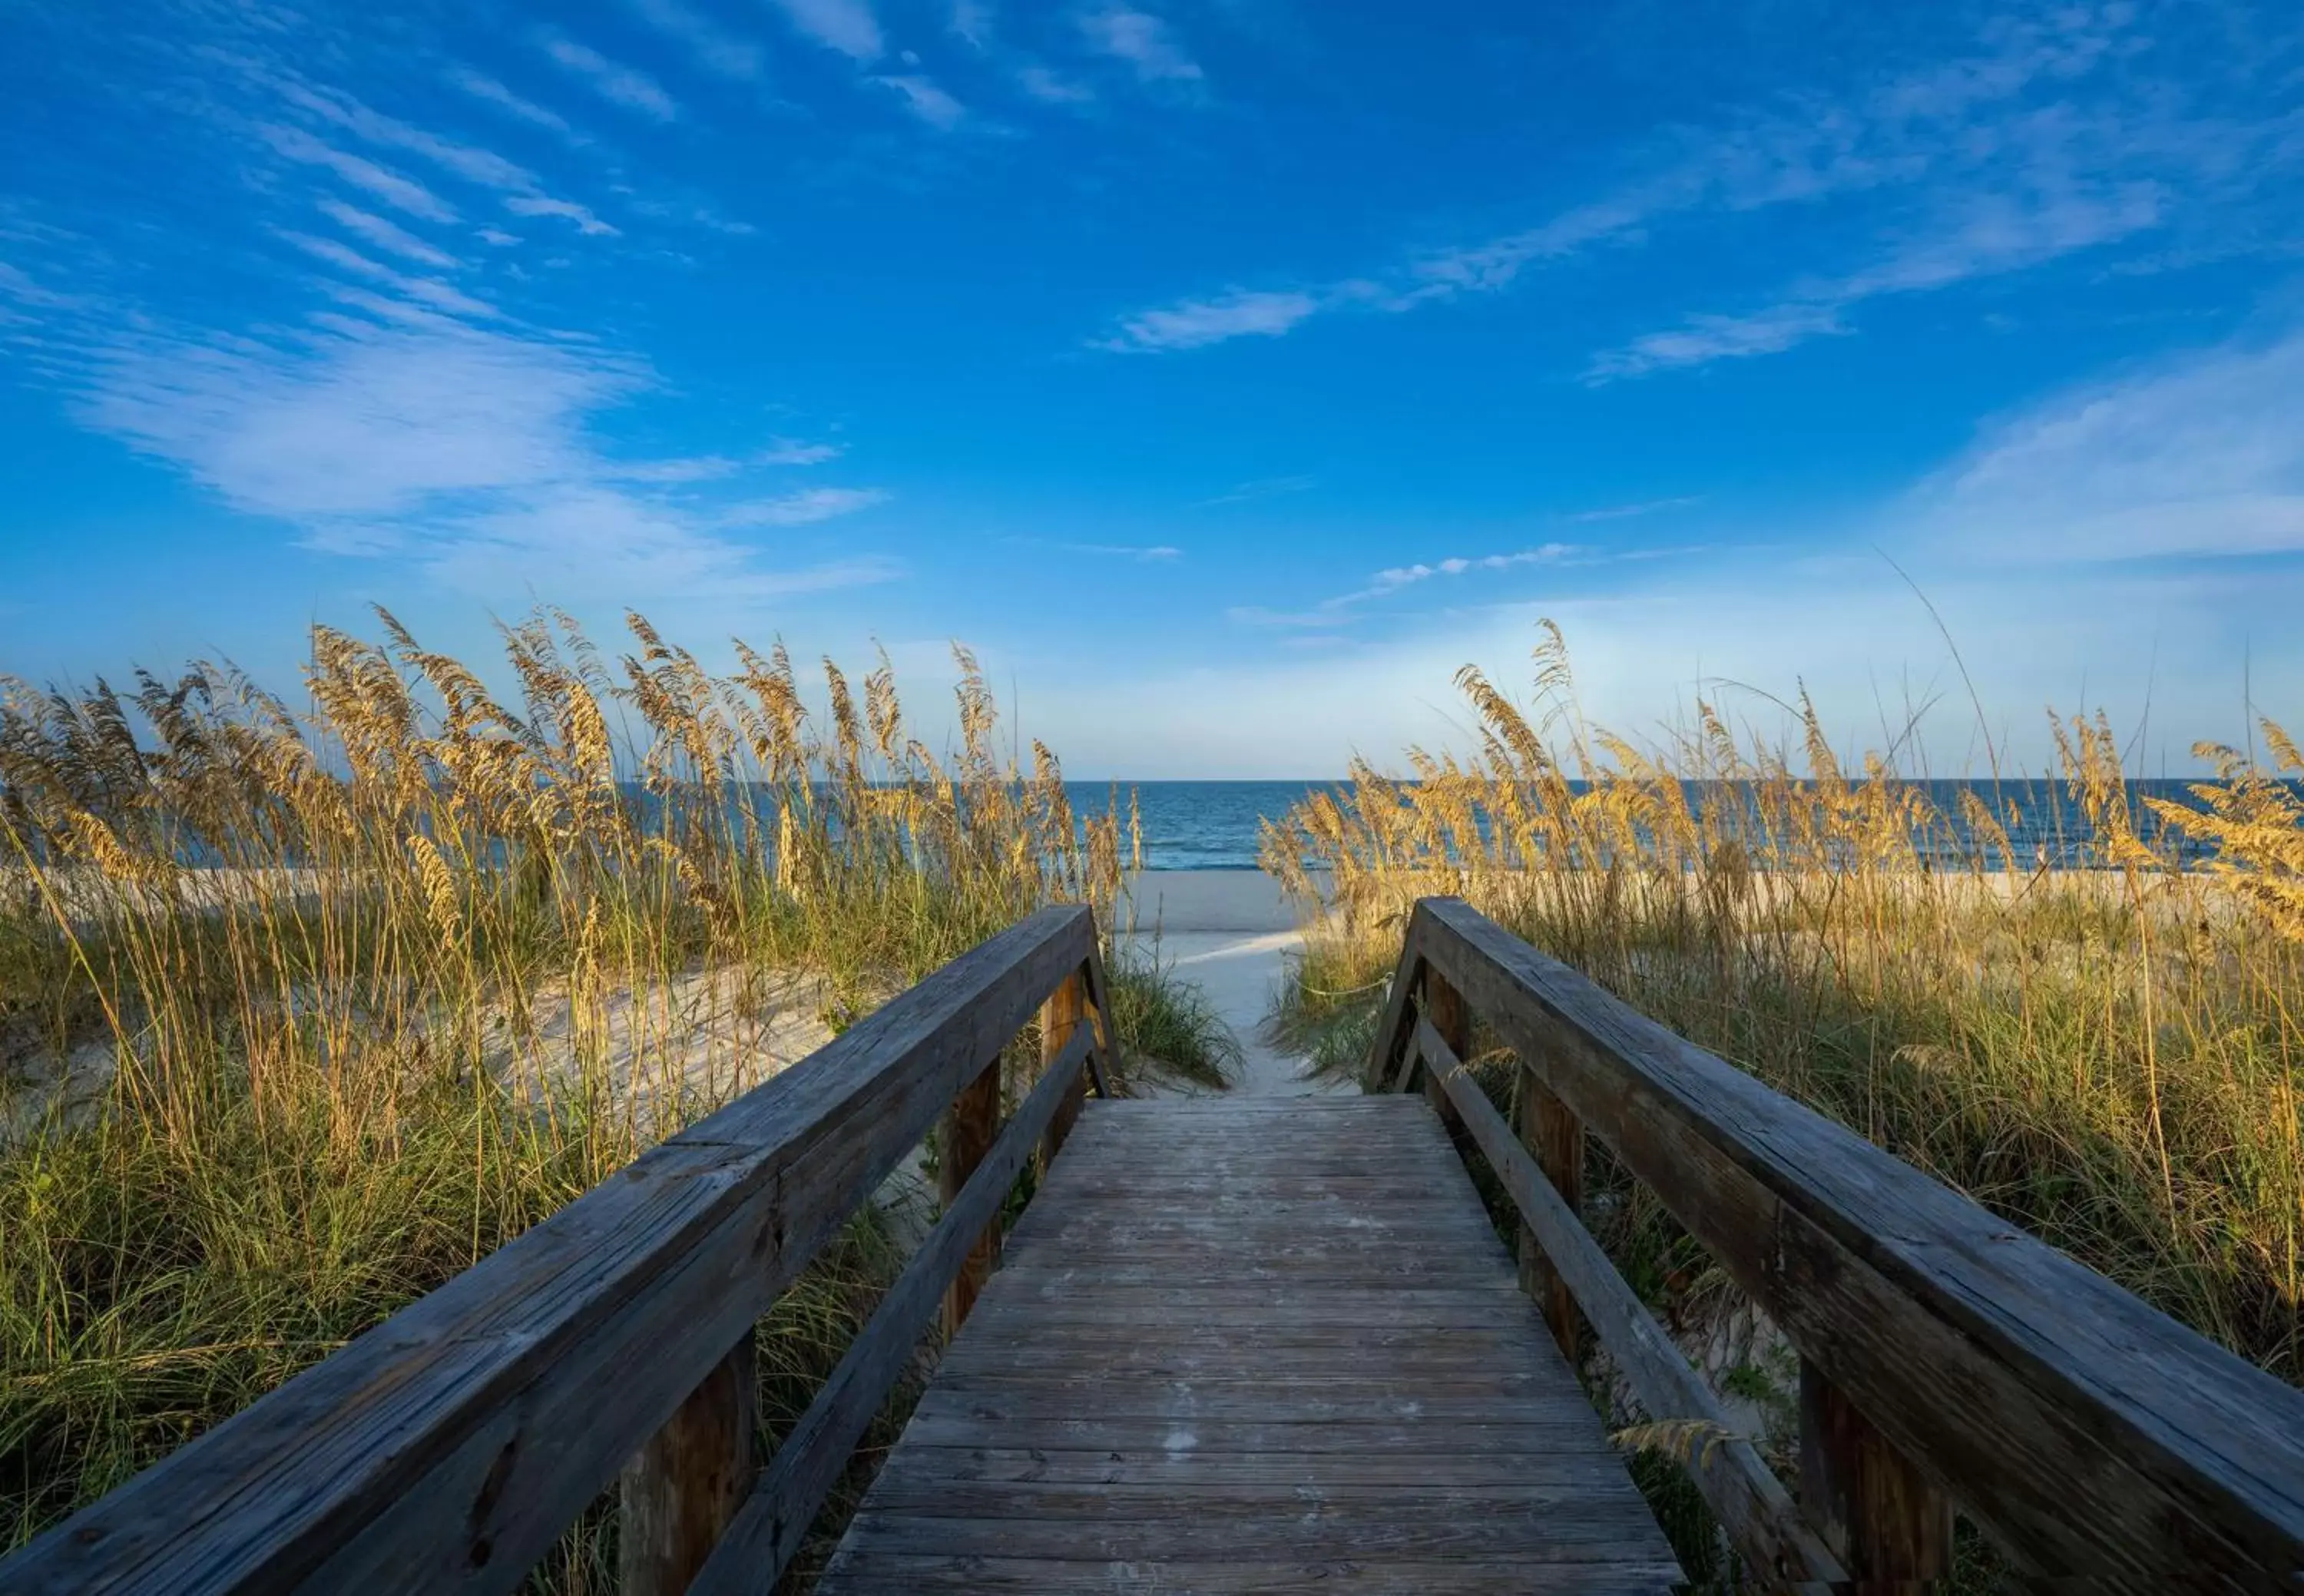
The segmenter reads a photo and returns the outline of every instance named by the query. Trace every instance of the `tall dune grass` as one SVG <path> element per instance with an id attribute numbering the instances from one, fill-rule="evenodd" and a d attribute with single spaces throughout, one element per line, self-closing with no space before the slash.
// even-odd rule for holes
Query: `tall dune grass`
<path id="1" fill-rule="evenodd" d="M 817 715 L 781 647 L 716 677 L 634 615 L 629 650 L 609 657 L 563 615 L 544 612 L 503 632 L 512 699 L 383 615 L 381 644 L 318 629 L 301 704 L 292 706 L 226 666 L 73 692 L 0 682 L 0 1541 L 21 1539 L 101 1492 L 567 1202 L 688 1117 L 722 1102 L 915 978 L 1046 901 L 1090 901 L 1109 928 L 1131 830 L 1118 807 L 1076 818 L 1047 748 L 1002 755 L 995 698 L 963 649 L 953 751 L 941 757 L 911 734 L 885 658 L 855 687 L 827 660 Z M 867 1220 L 792 1293 L 763 1329 L 769 1419 L 789 1422 L 868 1308 L 889 1251 Z M 1122 1048 L 1156 1037 L 1168 1063 L 1205 1078 L 1221 1071 L 1229 1039 L 1153 967 L 1122 963 Z M 595 1518 L 555 1558 L 553 1583 L 583 1590 L 612 1562 L 613 1525 Z"/>
<path id="2" fill-rule="evenodd" d="M 1357 1067 L 1414 896 L 1454 892 L 1648 1014 L 1973 1196 L 2283 1377 L 2304 1380 L 2304 1308 L 2299 1275 L 2304 1179 L 2298 1105 L 2304 999 L 2304 805 L 2287 778 L 2304 774 L 2304 757 L 2269 724 L 2270 771 L 2226 749 L 2201 749 L 2220 772 L 2181 802 L 2133 802 L 2111 729 L 2101 718 L 2058 722 L 2059 782 L 2091 828 L 2076 870 L 2020 856 L 2012 822 L 2045 791 L 2013 781 L 1946 814 L 1887 757 L 1844 769 L 1803 698 L 1789 747 L 1738 736 L 1710 702 L 1686 733 L 1645 748 L 1588 723 L 1578 709 L 1565 645 L 1547 623 L 1531 706 L 1519 706 L 1473 668 L 1457 677 L 1479 724 L 1480 753 L 1463 761 L 1409 751 L 1414 782 L 1390 781 L 1362 763 L 1343 799 L 1318 794 L 1266 834 L 1264 863 L 1303 896 L 1328 896 L 1340 912 L 1313 935 L 1283 1009 L 1287 1030 L 1338 1070 Z M 1715 1284 L 1699 1253 L 1669 1240 L 1655 1280 Z M 2213 845 L 2212 858 L 2188 867 L 2174 855 L 2177 840 Z"/>

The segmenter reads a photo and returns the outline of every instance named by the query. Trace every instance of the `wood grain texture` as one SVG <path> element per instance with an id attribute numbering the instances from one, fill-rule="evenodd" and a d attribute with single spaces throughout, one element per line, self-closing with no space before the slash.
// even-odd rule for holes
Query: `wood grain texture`
<path id="1" fill-rule="evenodd" d="M 1076 1029 L 1088 1023 L 1088 989 L 1084 966 L 1059 984 L 1039 1012 L 1041 1057 L 1044 1076 L 1064 1056 Z M 1067 1098 L 1058 1103 L 1043 1138 L 1042 1167 L 1053 1165 L 1078 1118 L 1086 1079 L 1080 1062 L 1070 1065 L 1075 1086 Z"/>
<path id="2" fill-rule="evenodd" d="M 954 1342 L 817 1588 L 825 1596 L 930 1589 L 1444 1590 L 1665 1591 L 1679 1575 L 1576 1380 L 1552 1346 L 1436 1117 L 1418 1098 L 1360 1098 L 1280 1110 L 1215 1099 L 1088 1103 L 1066 1150 L 1008 1237 L 1006 1259 Z M 1368 1170 L 1412 1194 L 1399 1201 L 1368 1195 Z"/>
<path id="3" fill-rule="evenodd" d="M 996 1138 L 1001 1120 L 1002 1067 L 996 1059 L 959 1092 L 942 1119 L 938 1149 L 938 1181 L 942 1210 L 951 1211 Z M 998 1260 L 1002 1237 L 997 1224 L 987 1224 L 976 1234 L 962 1262 L 946 1286 L 941 1315 L 945 1337 L 956 1336 Z"/>
<path id="4" fill-rule="evenodd" d="M 920 1245 L 800 1420 L 781 1444 L 690 1588 L 694 1596 L 725 1596 L 771 1591 L 797 1550 L 875 1414 L 882 1408 L 936 1313 L 947 1286 L 972 1252 L 976 1240 L 997 1216 L 1063 1102 L 1077 1099 L 1076 1082 L 1090 1048 L 1090 1038 L 1077 1030 Z"/>
<path id="5" fill-rule="evenodd" d="M 1440 969 L 1553 1092 L 1703 1242 L 1796 1345 L 1885 1437 L 2036 1574 L 2118 1590 L 2292 1590 L 2304 1566 L 2304 1396 L 1980 1207 L 1641 1014 L 1454 899 L 1425 899 L 1412 916 L 1402 968 L 1423 960 Z"/>
<path id="6" fill-rule="evenodd" d="M 620 1481 L 621 1515 L 618 1530 L 619 1596 L 678 1596 L 686 1592 L 750 1489 L 757 1468 L 758 1368 L 754 1337 L 750 1329 L 624 1468 Z"/>
<path id="7" fill-rule="evenodd" d="M 1800 1373 L 1800 1490 L 1806 1515 L 1862 1589 L 1893 1590 L 1943 1578 L 1952 1571 L 1954 1513 L 1950 1498 L 1910 1465 L 1813 1364 L 1803 1362 Z"/>
<path id="8" fill-rule="evenodd" d="M 1581 1123 L 1533 1073 L 1523 1068 L 1516 1074 L 1515 1129 L 1519 1139 L 1571 1215 L 1580 1215 L 1583 1204 L 1585 1144 Z M 1574 1367 L 1581 1362 L 1581 1323 L 1573 1292 L 1549 1261 L 1533 1230 L 1523 1223 L 1518 1240 L 1522 1286 L 1539 1305 L 1564 1358 Z"/>
<path id="9" fill-rule="evenodd" d="M 798 1065 L 660 1146 L 504 1248 L 0 1563 L 0 1588 L 15 1592 L 503 1592 L 515 1588 L 534 1561 L 668 1418 L 840 1225 L 919 1141 L 961 1084 L 974 1078 L 1095 944 L 1089 912 L 1073 906 L 1041 911 L 936 972 Z"/>
<path id="10" fill-rule="evenodd" d="M 1681 1464 L 1738 1549 L 1761 1575 L 1780 1586 L 1818 1586 L 1845 1578 L 1844 1569 L 1810 1528 L 1749 1439 L 1734 1432 L 1719 1401 L 1633 1292 L 1433 1027 L 1419 1022 L 1412 1043 L 1425 1061 L 1426 1073 L 1451 1093 L 1470 1134 L 1505 1187 L 1557 1277 L 1575 1296 L 1651 1420 L 1697 1421 L 1710 1428 Z"/>

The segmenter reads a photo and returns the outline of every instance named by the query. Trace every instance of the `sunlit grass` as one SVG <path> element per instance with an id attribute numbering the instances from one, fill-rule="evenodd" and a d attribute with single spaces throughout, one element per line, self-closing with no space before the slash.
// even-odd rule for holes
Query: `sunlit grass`
<path id="1" fill-rule="evenodd" d="M 1076 818 L 1048 749 L 999 755 L 996 705 L 963 650 L 953 751 L 940 758 L 911 734 L 885 659 L 854 690 L 827 661 L 817 714 L 780 648 L 719 678 L 633 615 L 631 650 L 611 658 L 553 613 L 504 630 L 510 700 L 385 617 L 383 645 L 318 630 L 301 709 L 214 665 L 119 692 L 0 689 L 0 1508 L 16 1541 L 112 1487 L 556 1210 L 682 1123 L 752 1085 L 921 975 L 1046 902 L 1092 903 L 1107 930 L 1131 839 L 1119 806 Z M 762 1329 L 765 1422 L 788 1426 L 889 1277 L 894 1253 L 868 1215 L 790 1292 Z M 1119 1050 L 1132 1067 L 1210 1080 L 1232 1056 L 1230 1037 L 1178 982 L 1123 959 L 1113 968 Z M 539 1576 L 563 1590 L 601 1588 L 613 1561 L 613 1515 L 592 1514 Z"/>

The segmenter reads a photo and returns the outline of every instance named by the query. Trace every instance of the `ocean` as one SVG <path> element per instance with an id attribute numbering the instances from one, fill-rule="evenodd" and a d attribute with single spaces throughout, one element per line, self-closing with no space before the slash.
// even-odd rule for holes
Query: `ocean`
<path id="1" fill-rule="evenodd" d="M 1291 781 L 1141 781 L 1117 783 L 1123 812 L 1131 788 L 1137 794 L 1148 870 L 1256 869 L 1260 821 L 1279 819 L 1313 791 L 1348 794 L 1349 784 L 1308 779 Z M 1937 781 L 1921 782 L 1957 839 L 1943 851 L 1950 857 L 1965 852 L 1960 788 L 1970 788 L 1998 813 L 2013 804 L 2020 819 L 2010 829 L 2020 867 L 2040 861 L 2066 869 L 2090 862 L 2091 828 L 2061 781 Z M 2156 778 L 2128 783 L 2131 811 L 2138 815 L 2138 832 L 2148 840 L 2158 835 L 2158 821 L 2142 804 L 2147 796 L 2188 801 L 2187 782 Z M 1114 783 L 1067 783 L 1076 811 L 1101 813 L 1109 800 Z M 1708 801 L 1701 784 L 1690 784 L 1691 802 Z M 2199 858 L 2206 851 L 2189 844 L 2178 849 L 2187 858 Z"/>

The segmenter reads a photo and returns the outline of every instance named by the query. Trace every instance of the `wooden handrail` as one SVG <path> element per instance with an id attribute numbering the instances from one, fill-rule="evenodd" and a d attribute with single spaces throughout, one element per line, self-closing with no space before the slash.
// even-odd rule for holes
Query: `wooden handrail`
<path id="1" fill-rule="evenodd" d="M 939 1269 L 969 1218 L 997 1217 L 1001 1169 L 1040 1138 L 1087 1063 L 1101 1091 L 1111 1044 L 1095 924 L 1085 906 L 1043 909 L 946 965 L 798 1065 L 664 1143 L 478 1264 L 0 1563 L 0 1589 L 18 1592 L 508 1592 L 633 1456 L 688 1418 L 782 1290 L 1057 990 L 1085 982 L 1100 1023 L 1076 1028 L 1052 1061 L 1072 1082 L 1037 1088 L 1025 1112 L 1038 1122 L 996 1144 L 991 1167 L 933 1244 Z M 643 1583 L 679 1589 L 706 1549 L 674 1547 Z M 709 1487 L 731 1506 L 742 1494 L 723 1479 Z"/>
<path id="2" fill-rule="evenodd" d="M 1619 1273 L 1435 1029 L 1419 1020 L 1413 1039 L 1418 1063 L 1441 1082 L 1478 1146 L 1597 1331 L 1640 1402 L 1651 1414 L 1698 1422 L 1683 1458 L 1690 1476 L 1746 1558 L 1783 1586 L 1822 1590 L 1848 1579 L 1845 1570 L 1798 1515 L 1788 1494 L 1748 1438 L 1736 1434 L 1718 1400 Z"/>
<path id="3" fill-rule="evenodd" d="M 1402 1087 L 1445 1039 L 1419 1023 L 1410 998 L 1427 989 L 1459 995 L 1517 1055 L 1521 1067 L 1650 1188 L 1792 1341 L 1804 1360 L 1802 1509 L 1859 1582 L 1936 1556 L 1926 1492 L 1943 1490 L 2032 1574 L 2112 1590 L 2295 1590 L 2304 1569 L 2304 1396 L 1943 1184 L 1663 1027 L 1453 898 L 1417 904 L 1369 1067 L 1371 1079 Z M 1554 1256 L 1605 1345 L 1626 1346 L 1605 1289 L 1573 1275 L 1575 1247 Z M 1470 1108 L 1468 1081 L 1442 1060 L 1441 1090 L 1478 1136 L 1499 1128 Z M 1516 1199 L 1533 1194 L 1525 1166 L 1505 1155 Z"/>

